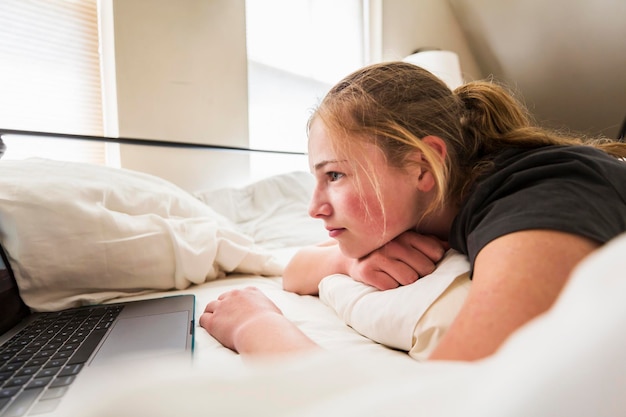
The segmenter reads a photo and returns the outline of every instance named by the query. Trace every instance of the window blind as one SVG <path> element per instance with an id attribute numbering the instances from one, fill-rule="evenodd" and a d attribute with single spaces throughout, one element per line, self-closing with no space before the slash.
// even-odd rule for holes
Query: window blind
<path id="1" fill-rule="evenodd" d="M 98 27 L 98 0 L 1 0 L 0 5 L 0 128 L 93 135 L 103 136 L 103 117 Z M 96 142 L 64 141 L 6 137 L 7 150 L 3 158 L 16 159 L 32 156 L 100 163 L 105 162 L 105 144 Z"/>

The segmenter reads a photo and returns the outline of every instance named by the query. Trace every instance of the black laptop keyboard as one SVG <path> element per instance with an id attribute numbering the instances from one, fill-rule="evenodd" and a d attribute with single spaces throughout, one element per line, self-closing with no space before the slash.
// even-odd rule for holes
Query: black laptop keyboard
<path id="1" fill-rule="evenodd" d="M 42 315 L 0 347 L 0 417 L 9 417 L 40 414 L 53 411 L 104 335 L 123 307 L 119 306 L 98 306 Z"/>

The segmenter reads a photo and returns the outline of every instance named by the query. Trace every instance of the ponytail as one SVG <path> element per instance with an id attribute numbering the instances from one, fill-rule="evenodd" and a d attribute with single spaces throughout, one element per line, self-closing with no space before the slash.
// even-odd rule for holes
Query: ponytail
<path id="1" fill-rule="evenodd" d="M 514 94 L 499 84 L 489 81 L 474 81 L 458 87 L 453 93 L 461 102 L 461 110 L 460 119 L 462 131 L 462 140 L 451 145 L 456 147 L 460 165 L 465 165 L 460 176 L 466 180 L 451 187 L 451 192 L 465 192 L 475 179 L 491 167 L 491 159 L 500 151 L 507 147 L 532 148 L 555 145 L 584 145 L 596 147 L 617 158 L 626 158 L 626 144 L 603 138 L 586 138 L 539 127 L 534 120 L 523 103 L 516 99 Z"/>

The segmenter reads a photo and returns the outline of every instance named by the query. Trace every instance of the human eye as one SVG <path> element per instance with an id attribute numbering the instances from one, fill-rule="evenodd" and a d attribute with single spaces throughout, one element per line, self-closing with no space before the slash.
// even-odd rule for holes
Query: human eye
<path id="1" fill-rule="evenodd" d="M 327 176 L 331 182 L 334 182 L 344 177 L 344 174 L 339 172 L 334 171 L 330 171 L 326 173 Z"/>

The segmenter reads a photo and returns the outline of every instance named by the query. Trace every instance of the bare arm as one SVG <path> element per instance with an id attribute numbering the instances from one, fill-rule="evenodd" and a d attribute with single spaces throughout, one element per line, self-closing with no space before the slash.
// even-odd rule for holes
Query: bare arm
<path id="1" fill-rule="evenodd" d="M 360 259 L 349 258 L 343 255 L 339 247 L 333 240 L 314 247 L 308 247 L 301 250 L 294 256 L 283 272 L 283 289 L 296 293 L 314 295 L 318 294 L 318 285 L 323 278 L 332 274 L 346 274 L 354 279 L 383 290 L 395 288 L 401 285 L 411 284 L 421 277 L 434 271 L 436 263 L 444 256 L 448 244 L 430 236 L 422 235 L 413 231 L 408 231 L 401 234 L 386 244 Z"/>
<path id="2" fill-rule="evenodd" d="M 503 236 L 493 241 L 483 248 L 476 258 L 472 285 L 469 294 L 456 319 L 429 359 L 474 360 L 485 357 L 495 352 L 508 336 L 525 323 L 549 309 L 557 298 L 575 266 L 586 256 L 599 246 L 596 242 L 571 234 L 545 230 L 528 230 Z"/>
<path id="3" fill-rule="evenodd" d="M 317 294 L 319 281 L 326 276 L 336 273 L 347 273 L 381 289 L 393 288 L 413 282 L 421 275 L 432 272 L 434 265 L 444 254 L 446 245 L 437 239 L 412 232 L 406 232 L 362 259 L 353 259 L 345 257 L 341 252 L 339 246 L 332 241 L 318 246 L 306 248 L 297 253 L 284 271 L 284 289 L 302 294 Z M 199 320 L 201 326 L 226 347 L 243 354 L 272 354 L 292 352 L 314 349 L 318 346 L 295 325 L 286 318 L 275 304 L 256 288 L 249 287 L 242 290 L 233 290 L 219 296 L 217 300 L 209 302 Z"/>
<path id="4" fill-rule="evenodd" d="M 278 307 L 258 289 L 253 287 L 230 291 L 219 296 L 217 300 L 211 301 L 206 307 L 204 312 L 200 317 L 200 325 L 204 328 L 223 345 L 242 354 L 254 354 L 263 355 L 293 352 L 315 349 L 317 345 L 310 339 L 296 326 L 284 316 Z"/>
<path id="5" fill-rule="evenodd" d="M 288 291 L 300 294 L 317 295 L 319 282 L 325 277 L 332 274 L 339 273 L 347 274 L 350 260 L 343 255 L 335 241 L 329 241 L 317 246 L 307 247 L 302 249 L 295 254 L 283 271 L 283 288 Z"/>

